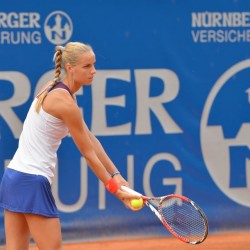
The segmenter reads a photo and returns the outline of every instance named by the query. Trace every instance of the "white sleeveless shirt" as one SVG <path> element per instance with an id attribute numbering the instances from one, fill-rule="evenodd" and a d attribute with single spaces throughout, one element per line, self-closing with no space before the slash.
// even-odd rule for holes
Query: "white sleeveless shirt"
<path id="1" fill-rule="evenodd" d="M 35 106 L 37 99 L 36 97 L 32 103 L 24 123 L 22 132 L 20 137 L 19 142 L 18 148 L 13 158 L 9 164 L 8 167 L 24 173 L 39 175 L 45 176 L 49 181 L 51 185 L 52 183 L 55 172 L 55 169 L 57 161 L 57 151 L 61 143 L 61 141 L 69 132 L 67 127 L 63 121 L 45 112 L 41 107 L 38 114 L 35 110 Z"/>

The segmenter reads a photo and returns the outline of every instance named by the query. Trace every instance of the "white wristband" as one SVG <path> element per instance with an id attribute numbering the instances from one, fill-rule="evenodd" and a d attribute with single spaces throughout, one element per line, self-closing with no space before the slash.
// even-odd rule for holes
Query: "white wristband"
<path id="1" fill-rule="evenodd" d="M 111 178 L 113 178 L 116 174 L 120 174 L 120 172 L 119 171 L 115 171 L 115 172 L 111 174 Z"/>

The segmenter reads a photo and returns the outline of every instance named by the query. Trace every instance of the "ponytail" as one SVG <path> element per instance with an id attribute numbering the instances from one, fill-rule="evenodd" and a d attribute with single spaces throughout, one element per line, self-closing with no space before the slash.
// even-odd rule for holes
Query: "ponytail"
<path id="1" fill-rule="evenodd" d="M 53 82 L 43 91 L 37 96 L 37 101 L 35 107 L 35 111 L 38 113 L 45 98 L 51 89 L 58 83 L 61 72 L 62 56 L 62 55 L 64 48 L 63 46 L 57 46 L 56 49 L 56 51 L 54 55 L 53 59 L 55 62 L 55 70 Z"/>
<path id="2" fill-rule="evenodd" d="M 42 104 L 44 100 L 51 88 L 53 88 L 59 81 L 62 69 L 66 70 L 65 69 L 65 65 L 68 63 L 73 66 L 75 66 L 79 57 L 80 54 L 90 51 L 93 51 L 91 46 L 89 45 L 78 42 L 69 42 L 69 43 L 64 46 L 66 47 L 60 46 L 56 46 L 56 52 L 55 52 L 53 60 L 55 61 L 55 69 L 54 78 L 51 84 L 43 91 L 37 96 L 37 102 L 35 108 L 36 112 L 38 113 Z"/>

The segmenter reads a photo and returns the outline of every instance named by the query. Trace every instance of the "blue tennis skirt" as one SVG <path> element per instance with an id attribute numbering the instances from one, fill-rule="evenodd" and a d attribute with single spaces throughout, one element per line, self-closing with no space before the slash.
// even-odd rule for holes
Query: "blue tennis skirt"
<path id="1" fill-rule="evenodd" d="M 0 207 L 6 210 L 23 213 L 34 214 L 40 215 L 48 217 L 59 217 L 59 215 L 55 202 L 54 198 L 51 191 L 51 186 L 49 182 L 46 177 L 39 175 L 29 174 L 21 172 L 9 168 L 5 170 L 0 186 Z"/>

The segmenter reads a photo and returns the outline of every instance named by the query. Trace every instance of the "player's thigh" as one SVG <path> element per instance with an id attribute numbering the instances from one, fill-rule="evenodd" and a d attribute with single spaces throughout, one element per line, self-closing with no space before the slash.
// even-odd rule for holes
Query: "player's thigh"
<path id="1" fill-rule="evenodd" d="M 30 214 L 25 214 L 26 219 L 32 236 L 34 240 L 39 248 L 39 250 L 61 250 L 62 248 L 61 224 L 59 218 L 50 218 L 38 215 Z"/>
<path id="2" fill-rule="evenodd" d="M 5 210 L 4 212 L 5 216 L 4 215 L 5 224 L 6 244 L 6 250 L 19 250 L 17 249 L 28 250 L 29 248 L 29 244 L 30 234 L 29 230 L 24 214 L 20 213 L 17 213 Z"/>

